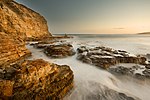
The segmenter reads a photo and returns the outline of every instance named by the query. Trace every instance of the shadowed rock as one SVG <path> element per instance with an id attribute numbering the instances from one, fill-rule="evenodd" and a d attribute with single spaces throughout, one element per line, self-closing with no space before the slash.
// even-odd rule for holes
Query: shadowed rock
<path id="1" fill-rule="evenodd" d="M 145 64 L 146 58 L 141 56 L 132 55 L 126 51 L 120 50 L 115 50 L 111 48 L 104 47 L 102 46 L 103 47 L 88 48 L 84 46 L 82 46 L 77 49 L 78 54 L 77 59 L 78 59 L 86 63 L 92 64 L 93 65 L 98 66 L 102 68 L 106 69 L 113 65 L 115 65 L 119 63 L 132 63 L 141 64 Z"/>
<path id="2" fill-rule="evenodd" d="M 137 78 L 138 79 L 143 79 L 141 80 L 146 79 L 150 79 L 150 69 L 148 69 L 143 65 L 144 66 L 138 65 L 128 67 L 130 66 L 127 67 L 126 65 L 123 66 L 116 66 L 108 69 L 108 71 L 114 74 L 122 75 L 126 75 Z"/>

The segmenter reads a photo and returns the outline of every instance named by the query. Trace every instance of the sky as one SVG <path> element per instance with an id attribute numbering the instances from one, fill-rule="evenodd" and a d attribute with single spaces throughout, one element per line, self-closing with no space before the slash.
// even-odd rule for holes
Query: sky
<path id="1" fill-rule="evenodd" d="M 94 33 L 105 34 L 109 33 L 111 34 L 115 34 L 120 33 L 118 34 L 125 33 L 129 34 L 131 33 L 135 33 L 146 32 L 150 31 L 150 0 L 15 0 L 38 12 L 45 17 L 48 22 L 49 30 L 52 33 Z"/>

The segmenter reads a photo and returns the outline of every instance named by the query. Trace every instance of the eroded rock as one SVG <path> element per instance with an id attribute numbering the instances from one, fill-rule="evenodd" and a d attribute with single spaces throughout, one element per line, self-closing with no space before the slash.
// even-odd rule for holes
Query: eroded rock
<path id="1" fill-rule="evenodd" d="M 30 61 L 26 61 L 21 64 L 19 69 L 14 68 L 14 66 L 10 67 L 8 68 L 10 69 L 4 69 L 2 72 L 5 70 L 7 72 L 14 76 L 8 79 L 4 78 L 0 79 L 0 98 L 4 99 L 9 98 L 12 100 L 44 100 L 48 99 L 53 100 L 58 100 L 63 98 L 69 90 L 71 90 L 73 86 L 73 73 L 71 69 L 66 65 L 62 65 L 62 66 L 51 63 L 49 63 L 41 59 L 36 59 L 38 60 Z M 1 70 L 0 73 L 1 74 Z"/>
<path id="2" fill-rule="evenodd" d="M 92 64 L 93 65 L 98 66 L 105 69 L 109 68 L 111 66 L 115 65 L 119 63 L 132 63 L 141 64 L 145 64 L 146 59 L 145 57 L 133 55 L 127 52 L 128 51 L 118 50 L 114 50 L 114 49 L 101 46 L 102 47 L 89 48 L 85 46 L 81 46 L 81 47 L 77 49 L 78 55 L 77 59 L 78 59 L 86 63 Z"/>
<path id="3" fill-rule="evenodd" d="M 25 40 L 25 39 L 30 40 L 39 40 L 47 38 L 51 36 L 51 35 L 48 30 L 47 22 L 46 22 L 45 18 L 38 13 L 28 8 L 23 5 L 16 2 L 12 0 L 0 0 L 0 6 L 1 4 L 0 11 L 0 31 L 3 32 L 7 33 L 9 35 L 17 35 Z"/>
<path id="4" fill-rule="evenodd" d="M 59 45 L 54 45 L 48 46 L 44 49 L 44 53 L 48 56 L 52 57 L 53 58 L 61 58 L 74 55 L 75 53 L 75 52 L 72 45 L 68 44 L 63 44 Z"/>
<path id="5" fill-rule="evenodd" d="M 31 55 L 30 51 L 28 51 L 25 47 L 25 43 L 22 38 L 16 35 L 17 36 L 10 35 L 6 34 L 8 33 L 0 32 L 0 65 L 5 65 L 16 62 L 20 60 L 25 58 L 26 57 Z"/>
<path id="6" fill-rule="evenodd" d="M 123 66 L 117 66 L 109 68 L 108 71 L 114 74 L 122 75 L 126 75 L 137 78 L 138 79 L 143 79 L 141 80 L 146 79 L 150 79 L 150 69 L 148 69 L 143 65 L 138 65 L 130 66 L 130 67 L 125 65 Z"/>

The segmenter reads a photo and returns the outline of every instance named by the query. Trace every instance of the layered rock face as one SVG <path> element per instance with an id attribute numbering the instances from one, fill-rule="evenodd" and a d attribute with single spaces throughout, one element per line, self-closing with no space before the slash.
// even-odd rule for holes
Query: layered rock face
<path id="1" fill-rule="evenodd" d="M 50 37 L 50 33 L 49 33 L 46 20 L 45 21 L 44 17 L 30 9 L 12 0 L 0 0 L 0 31 L 3 32 L 7 33 L 9 35 L 17 35 L 23 38 L 23 39 L 32 40 L 39 40 Z"/>
<path id="2" fill-rule="evenodd" d="M 12 63 L 13 63 L 22 59 L 26 57 L 27 56 L 31 55 L 30 52 L 31 51 L 29 51 L 25 48 L 25 44 L 23 40 L 19 37 L 17 36 L 12 36 L 11 34 L 11 36 L 3 32 L 0 32 L 0 66 L 3 67 L 1 66 L 6 65 Z"/>
<path id="3" fill-rule="evenodd" d="M 44 49 L 44 53 L 48 56 L 52 57 L 53 58 L 61 58 L 74 55 L 75 53 L 75 52 L 72 45 L 68 44 L 64 44 L 60 45 L 54 45 L 48 46 Z"/>
<path id="4" fill-rule="evenodd" d="M 30 61 L 26 61 L 24 62 L 20 65 L 13 65 L 9 67 L 4 69 L 0 69 L 0 75 L 2 76 L 0 82 L 0 98 L 4 99 L 9 98 L 7 99 L 20 100 L 48 100 L 46 99 L 53 100 L 58 100 L 64 97 L 64 96 L 73 86 L 73 73 L 71 69 L 66 65 L 58 66 L 60 65 L 52 64 L 51 62 L 51 64 L 41 59 L 36 59 L 38 60 Z"/>
<path id="5" fill-rule="evenodd" d="M 106 69 L 113 65 L 115 65 L 119 63 L 132 63 L 141 64 L 145 64 L 145 63 L 147 59 L 144 57 L 138 56 L 131 54 L 126 51 L 120 50 L 116 50 L 111 48 L 103 47 L 88 48 L 84 46 L 81 47 L 77 49 L 78 53 L 78 55 L 77 59 L 78 59 L 86 63 L 92 64 L 96 66 L 98 66 L 102 68 Z"/>

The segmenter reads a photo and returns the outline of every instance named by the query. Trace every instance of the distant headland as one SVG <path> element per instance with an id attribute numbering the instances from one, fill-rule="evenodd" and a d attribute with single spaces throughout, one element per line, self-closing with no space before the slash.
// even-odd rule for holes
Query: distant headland
<path id="1" fill-rule="evenodd" d="M 137 34 L 142 35 L 150 35 L 150 32 L 145 32 L 141 33 L 137 33 Z"/>

